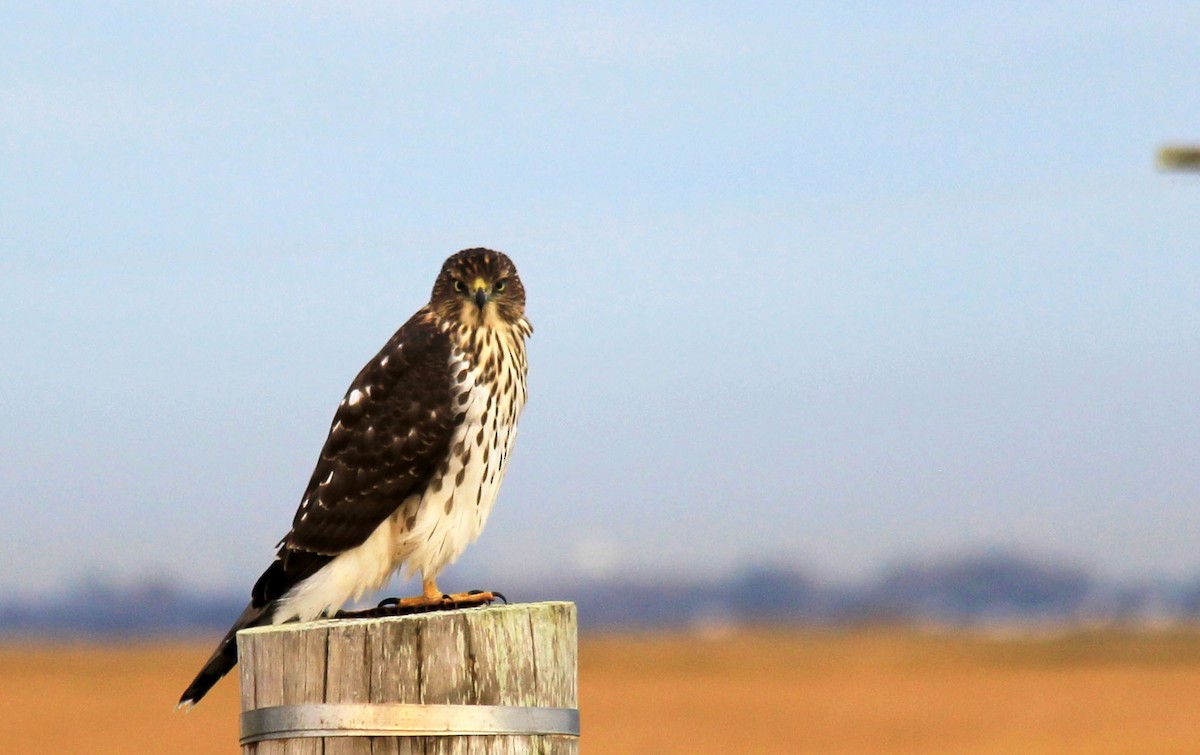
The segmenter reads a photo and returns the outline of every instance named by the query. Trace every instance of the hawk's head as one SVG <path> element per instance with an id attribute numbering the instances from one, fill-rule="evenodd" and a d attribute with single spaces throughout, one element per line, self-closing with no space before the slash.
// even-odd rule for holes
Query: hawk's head
<path id="1" fill-rule="evenodd" d="M 483 248 L 461 250 L 447 259 L 434 285 L 431 300 L 431 307 L 439 317 L 471 327 L 504 325 L 511 326 L 524 319 L 525 291 L 512 261 L 503 253 Z"/>

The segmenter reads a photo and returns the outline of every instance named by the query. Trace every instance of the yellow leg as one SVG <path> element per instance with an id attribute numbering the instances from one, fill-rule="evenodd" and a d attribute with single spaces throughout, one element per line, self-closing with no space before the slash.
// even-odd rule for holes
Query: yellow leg
<path id="1" fill-rule="evenodd" d="M 450 595 L 444 594 L 438 587 L 434 578 L 423 579 L 423 599 L 431 605 L 441 604 L 447 607 L 458 607 L 470 605 L 489 604 L 497 599 L 496 593 L 488 592 L 458 593 Z"/>
<path id="2" fill-rule="evenodd" d="M 438 588 L 435 578 L 427 578 L 423 580 L 423 595 L 424 599 L 430 602 L 440 602 L 443 597 L 442 591 Z"/>

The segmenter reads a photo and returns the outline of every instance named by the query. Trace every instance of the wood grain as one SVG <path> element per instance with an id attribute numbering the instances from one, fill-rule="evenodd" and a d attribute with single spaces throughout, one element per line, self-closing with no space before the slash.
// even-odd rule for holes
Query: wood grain
<path id="1" fill-rule="evenodd" d="M 242 708 L 305 703 L 387 703 L 577 707 L 577 636 L 575 607 L 568 603 L 538 603 L 460 610 L 378 619 L 347 619 L 255 628 L 239 633 L 239 653 L 243 653 Z M 296 738 L 245 746 L 243 755 L 488 755 L 535 752 L 553 755 L 578 753 L 578 741 L 575 737 L 543 735 L 503 736 L 369 737 Z"/>

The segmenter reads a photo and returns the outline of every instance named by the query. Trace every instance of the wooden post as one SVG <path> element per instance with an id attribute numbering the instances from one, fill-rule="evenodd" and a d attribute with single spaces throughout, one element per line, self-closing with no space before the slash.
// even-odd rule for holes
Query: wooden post
<path id="1" fill-rule="evenodd" d="M 243 734 L 273 729 L 279 738 L 243 743 L 243 755 L 405 755 L 420 753 L 487 755 L 525 753 L 576 754 L 579 739 L 568 731 L 577 729 L 577 633 L 574 604 L 553 602 L 457 610 L 375 619 L 340 619 L 248 629 L 238 634 Z M 560 733 L 478 733 L 482 731 L 556 731 Z M 329 703 L 360 703 L 366 706 L 333 706 Z M 424 721 L 424 726 L 404 722 Z M 281 725 L 282 721 L 306 723 Z"/>

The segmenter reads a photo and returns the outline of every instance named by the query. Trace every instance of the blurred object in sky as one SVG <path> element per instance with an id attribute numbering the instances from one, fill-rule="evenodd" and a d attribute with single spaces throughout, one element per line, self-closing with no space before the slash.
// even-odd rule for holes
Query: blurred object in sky
<path id="1" fill-rule="evenodd" d="M 1163 170 L 1178 171 L 1200 171 L 1200 145 L 1169 145 L 1160 148 L 1157 157 L 1158 166 Z"/>

